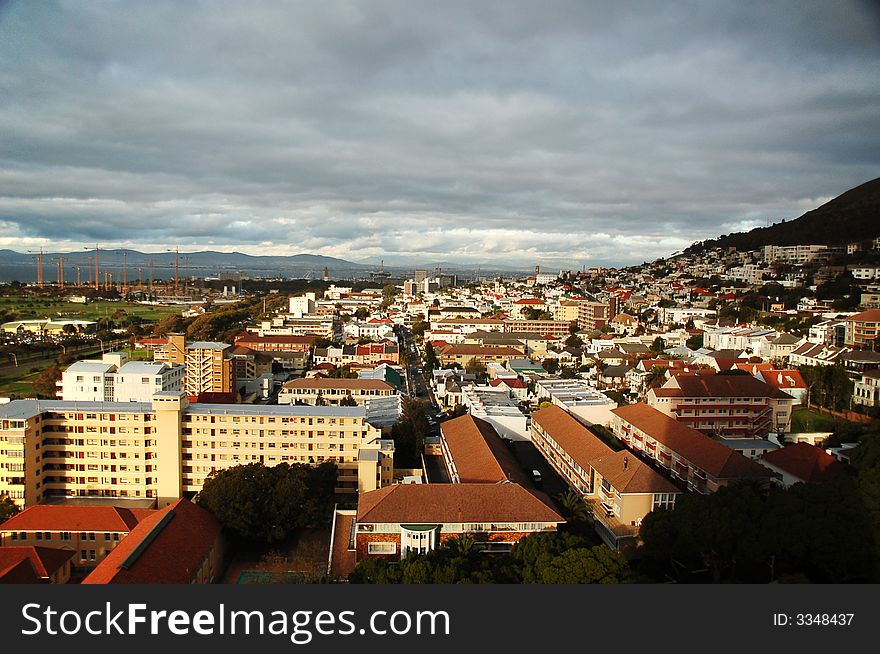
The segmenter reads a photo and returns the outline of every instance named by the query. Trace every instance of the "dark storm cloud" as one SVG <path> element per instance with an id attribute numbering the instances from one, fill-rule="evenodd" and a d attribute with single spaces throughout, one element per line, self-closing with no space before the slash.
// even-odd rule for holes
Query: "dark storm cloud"
<path id="1" fill-rule="evenodd" d="M 875 8 L 855 2 L 739 2 L 634 3 L 392 2 L 10 2 L 0 21 L 0 246 L 21 248 L 53 242 L 77 247 L 97 241 L 159 248 L 177 244 L 273 254 L 310 251 L 356 259 L 534 262 L 632 262 L 665 255 L 698 239 L 801 213 L 856 184 L 877 176 L 880 165 L 880 25 Z"/>

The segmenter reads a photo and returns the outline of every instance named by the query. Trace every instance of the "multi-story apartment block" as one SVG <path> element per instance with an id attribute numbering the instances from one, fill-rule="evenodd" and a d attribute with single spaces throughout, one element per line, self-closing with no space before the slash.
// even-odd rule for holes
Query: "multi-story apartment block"
<path id="1" fill-rule="evenodd" d="M 381 431 L 367 421 L 367 411 L 361 407 L 190 404 L 185 394 L 160 391 L 150 403 L 110 403 L 18 400 L 0 406 L 0 495 L 7 494 L 18 504 L 29 506 L 60 498 L 94 497 L 113 498 L 156 498 L 161 507 L 179 498 L 197 493 L 211 472 L 240 464 L 258 462 L 271 466 L 282 462 L 312 464 L 334 462 L 339 470 L 337 492 L 354 492 L 391 483 L 393 472 L 393 442 L 381 439 Z"/>
<path id="2" fill-rule="evenodd" d="M 880 339 L 880 309 L 870 309 L 845 318 L 845 345 L 853 347 L 864 347 L 870 349 L 874 342 Z"/>
<path id="3" fill-rule="evenodd" d="M 504 326 L 504 332 L 522 332 L 539 334 L 543 336 L 563 340 L 569 337 L 571 333 L 572 322 L 568 322 L 552 320 L 506 320 Z"/>
<path id="4" fill-rule="evenodd" d="M 489 347 L 477 345 L 458 344 L 460 345 L 449 345 L 436 348 L 436 352 L 441 365 L 446 366 L 458 365 L 464 367 L 473 359 L 485 365 L 490 362 L 505 364 L 510 358 L 522 357 L 523 353 L 521 349 L 509 347 Z"/>
<path id="5" fill-rule="evenodd" d="M 812 261 L 826 253 L 829 247 L 825 245 L 795 245 L 789 246 L 767 245 L 761 248 L 762 257 L 764 262 L 769 263 L 775 261 L 779 261 L 790 264 L 799 265 Z"/>
<path id="6" fill-rule="evenodd" d="M 560 407 L 552 405 L 533 414 L 532 427 L 532 443 L 574 492 L 581 494 L 592 509 L 597 531 L 609 546 L 628 551 L 635 547 L 640 525 L 645 516 L 657 507 L 673 508 L 676 496 L 682 491 L 631 453 L 614 451 Z"/>
<path id="7" fill-rule="evenodd" d="M 232 345 L 224 343 L 200 341 L 196 342 L 185 342 L 185 334 L 169 334 L 167 346 L 155 350 L 154 359 L 158 362 L 165 362 L 184 366 L 184 393 L 195 397 L 200 393 L 229 393 L 235 390 L 234 367 L 231 357 Z"/>
<path id="8" fill-rule="evenodd" d="M 606 326 L 612 317 L 611 308 L 608 303 L 594 302 L 578 302 L 578 313 L 577 324 L 579 329 L 588 331 L 599 330 Z"/>
<path id="9" fill-rule="evenodd" d="M 263 336 L 278 336 L 289 335 L 308 336 L 334 339 L 341 331 L 341 323 L 336 315 L 305 315 L 298 318 L 290 316 L 277 317 L 260 323 L 259 334 Z"/>
<path id="10" fill-rule="evenodd" d="M 702 493 L 710 493 L 731 482 L 745 479 L 768 481 L 772 475 L 771 471 L 740 453 L 688 426 L 645 404 L 633 404 L 614 409 L 613 433 L 632 451 L 655 462 L 675 480 L 691 491 Z"/>
<path id="11" fill-rule="evenodd" d="M 396 389 L 384 381 L 376 379 L 307 377 L 293 380 L 284 383 L 278 397 L 279 404 L 294 404 L 298 402 L 313 405 L 319 402 L 319 398 L 327 404 L 337 405 L 347 398 L 351 398 L 359 405 L 363 405 L 367 400 L 376 398 L 389 397 L 397 394 Z"/>
<path id="12" fill-rule="evenodd" d="M 670 378 L 662 387 L 649 389 L 646 395 L 648 405 L 704 434 L 715 436 L 755 438 L 766 438 L 769 433 L 784 434 L 790 431 L 792 410 L 795 399 L 785 392 L 749 375 L 705 375 L 691 376 L 677 375 Z"/>
<path id="13" fill-rule="evenodd" d="M 309 352 L 315 343 L 315 336 L 287 335 L 261 335 L 250 332 L 246 332 L 236 337 L 235 344 L 259 352 Z"/>

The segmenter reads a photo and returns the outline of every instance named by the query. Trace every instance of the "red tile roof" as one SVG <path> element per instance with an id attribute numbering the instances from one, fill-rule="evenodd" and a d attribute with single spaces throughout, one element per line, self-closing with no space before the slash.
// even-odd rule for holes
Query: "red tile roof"
<path id="1" fill-rule="evenodd" d="M 613 486 L 621 494 L 670 493 L 678 493 L 683 492 L 668 480 L 648 465 L 640 460 L 631 452 L 623 450 L 598 459 L 589 465 Z"/>
<path id="2" fill-rule="evenodd" d="M 208 511 L 183 498 L 143 520 L 111 553 L 84 579 L 83 584 L 98 584 L 121 583 L 129 584 L 150 583 L 189 584 L 220 536 L 221 525 Z"/>
<path id="3" fill-rule="evenodd" d="M 527 478 L 493 426 L 485 420 L 469 415 L 465 415 L 442 423 L 440 427 L 442 437 L 446 442 L 453 461 L 462 483 L 496 483 L 510 480 L 525 485 L 529 483 Z"/>
<path id="4" fill-rule="evenodd" d="M 675 383 L 679 390 L 671 396 L 692 397 L 716 397 L 742 397 L 791 398 L 788 395 L 752 376 L 740 375 L 710 375 L 706 376 L 679 376 L 674 378 L 676 382 L 669 382 L 664 386 L 664 390 L 676 390 Z"/>
<path id="5" fill-rule="evenodd" d="M 740 453 L 712 439 L 646 404 L 640 403 L 614 408 L 612 412 L 684 459 L 718 479 L 749 477 L 765 478 L 771 476 L 770 470 L 749 459 Z"/>
<path id="6" fill-rule="evenodd" d="M 0 547 L 0 578 L 4 577 L 2 572 L 16 566 L 21 560 L 29 559 L 37 575 L 41 578 L 47 578 L 53 574 L 75 555 L 75 550 L 45 547 L 25 546 Z"/>
<path id="7" fill-rule="evenodd" d="M 560 523 L 565 521 L 549 504 L 549 498 L 545 500 L 516 483 L 495 484 L 397 484 L 359 495 L 357 519 L 359 523 L 426 524 L 505 522 L 535 522 Z"/>
<path id="8" fill-rule="evenodd" d="M 15 562 L 5 566 L 0 562 L 0 584 L 36 584 L 42 581 L 33 564 L 30 558 L 24 557 L 19 559 Z"/>
<path id="9" fill-rule="evenodd" d="M 121 507 L 107 506 L 39 505 L 30 507 L 10 518 L 0 526 L 0 531 L 56 531 L 79 532 L 113 532 L 126 533 L 131 531 L 138 523 L 153 511 L 142 509 L 129 509 Z"/>
<path id="10" fill-rule="evenodd" d="M 532 421 L 543 429 L 583 470 L 588 471 L 591 464 L 600 458 L 613 454 L 613 450 L 567 412 L 559 406 L 553 405 L 532 413 Z"/>
<path id="11" fill-rule="evenodd" d="M 845 472 L 847 468 L 846 465 L 821 449 L 807 443 L 799 443 L 767 452 L 761 458 L 765 461 L 806 482 L 817 482 L 829 480 Z"/>

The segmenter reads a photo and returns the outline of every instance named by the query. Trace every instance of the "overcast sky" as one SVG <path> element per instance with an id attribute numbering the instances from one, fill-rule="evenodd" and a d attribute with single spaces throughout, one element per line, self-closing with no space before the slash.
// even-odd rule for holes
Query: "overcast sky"
<path id="1" fill-rule="evenodd" d="M 236 250 L 253 254 L 317 253 L 354 260 L 415 264 L 440 261 L 565 265 L 630 264 L 665 256 L 697 240 L 797 216 L 852 187 L 880 175 L 880 15 L 870 2 L 713 2 L 542 2 L 482 1 L 245 2 L 0 0 L 0 248 L 79 249 L 83 246 Z"/>

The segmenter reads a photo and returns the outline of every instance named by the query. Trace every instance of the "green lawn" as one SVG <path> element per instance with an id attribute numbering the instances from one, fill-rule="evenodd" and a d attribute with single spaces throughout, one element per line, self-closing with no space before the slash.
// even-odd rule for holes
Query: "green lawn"
<path id="1" fill-rule="evenodd" d="M 26 398 L 34 394 L 34 390 L 32 384 L 40 372 L 27 373 L 23 376 L 14 374 L 0 377 L 0 396 L 6 397 L 14 395 L 17 398 Z M 28 367 L 23 370 L 29 370 Z"/>
<path id="2" fill-rule="evenodd" d="M 815 408 L 797 407 L 793 410 L 792 421 L 792 433 L 817 432 L 825 432 L 834 431 L 836 423 L 839 419 L 827 414 L 821 413 Z"/>
<path id="3" fill-rule="evenodd" d="M 138 303 L 106 301 L 100 300 L 83 305 L 56 298 L 3 296 L 0 299 L 0 309 L 15 313 L 18 319 L 64 318 L 95 321 L 99 318 L 109 318 L 118 310 L 123 309 L 127 314 L 138 316 L 150 321 L 157 321 L 166 316 L 180 313 L 181 307 L 143 305 Z"/>

